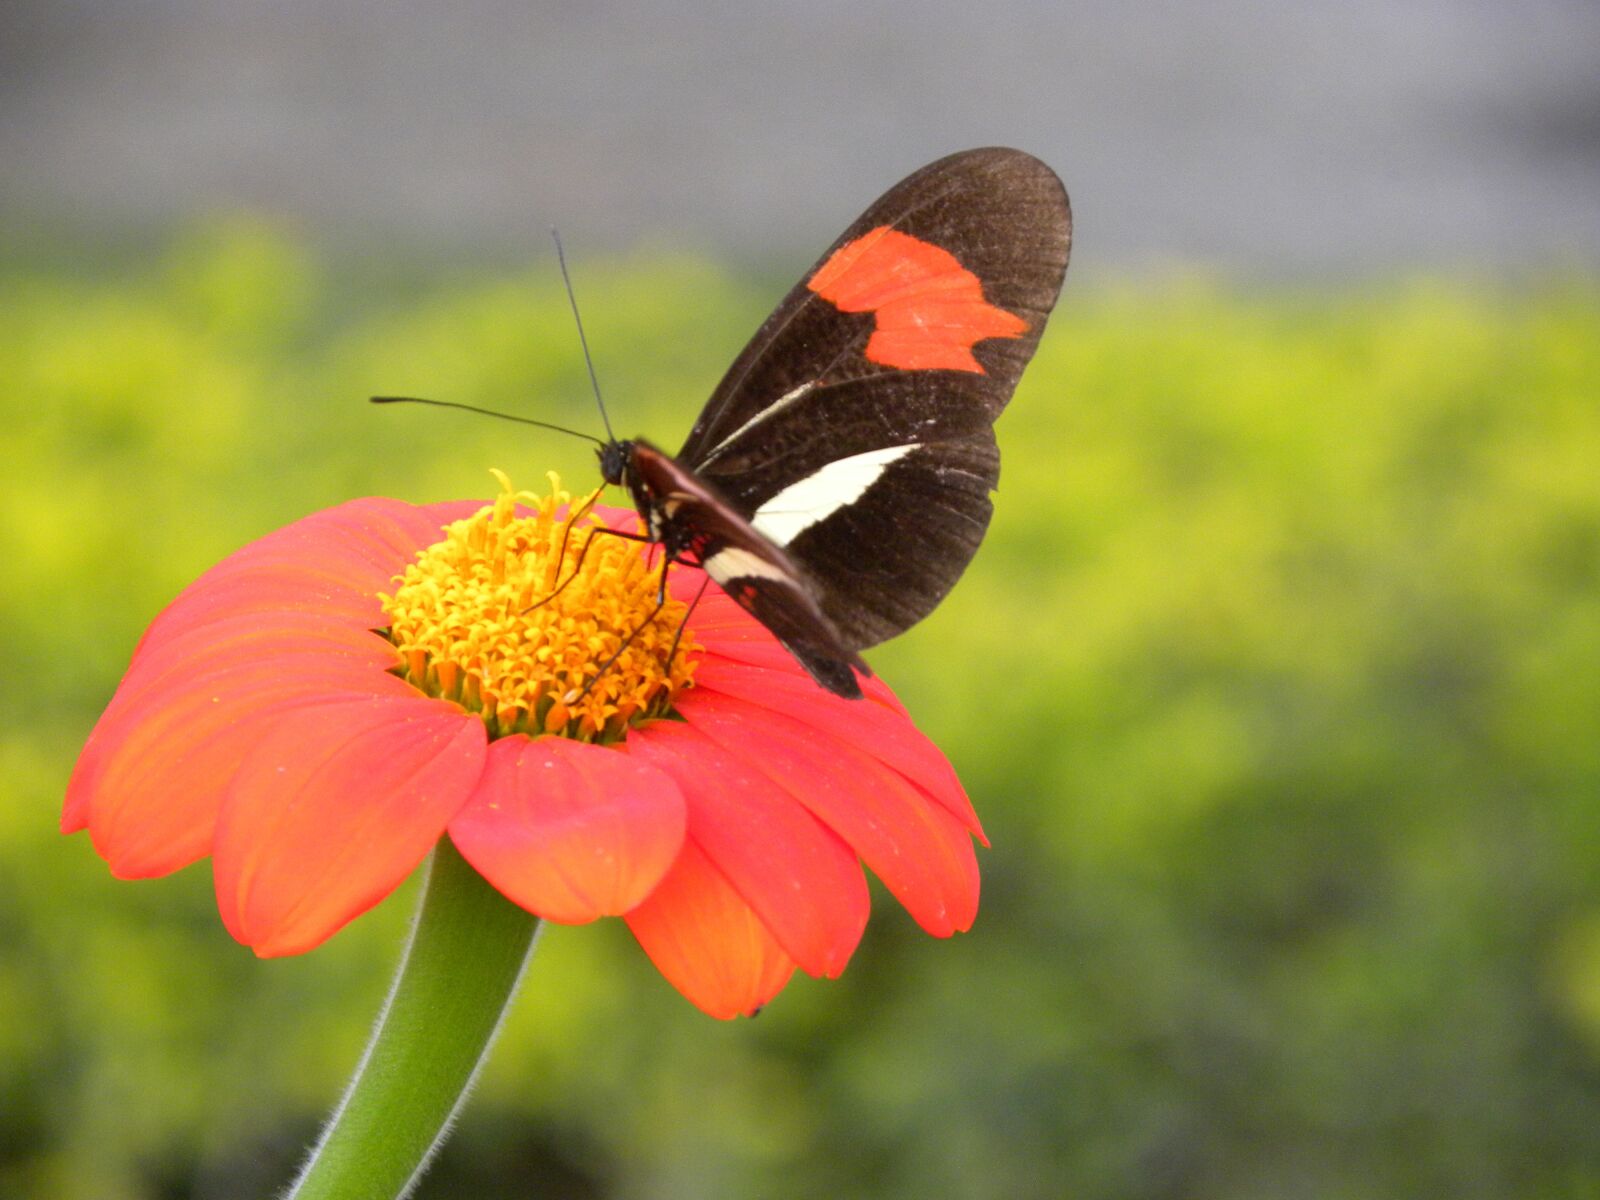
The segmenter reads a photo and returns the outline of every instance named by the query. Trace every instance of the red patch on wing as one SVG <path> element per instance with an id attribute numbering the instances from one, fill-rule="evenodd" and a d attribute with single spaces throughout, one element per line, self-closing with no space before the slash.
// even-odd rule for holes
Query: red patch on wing
<path id="1" fill-rule="evenodd" d="M 864 352 L 870 361 L 905 370 L 946 369 L 986 373 L 970 351 L 975 342 L 994 337 L 1016 338 L 1028 330 L 1026 321 L 985 301 L 980 279 L 961 264 L 956 257 L 941 247 L 881 225 L 840 248 L 813 274 L 806 287 L 844 312 L 873 312 L 877 324 Z"/>

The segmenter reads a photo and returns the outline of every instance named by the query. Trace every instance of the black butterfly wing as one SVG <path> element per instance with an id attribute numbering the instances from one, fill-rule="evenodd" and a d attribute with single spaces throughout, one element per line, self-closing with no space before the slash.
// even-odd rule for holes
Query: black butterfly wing
<path id="1" fill-rule="evenodd" d="M 1065 190 L 1047 166 L 1018 150 L 981 149 L 950 156 L 920 170 L 893 188 L 847 229 L 768 319 L 719 384 L 678 457 L 802 568 L 822 610 L 850 648 L 867 647 L 903 631 L 931 611 L 965 569 L 987 528 L 999 466 L 991 424 L 1004 408 L 1039 340 L 1066 271 L 1072 219 Z"/>

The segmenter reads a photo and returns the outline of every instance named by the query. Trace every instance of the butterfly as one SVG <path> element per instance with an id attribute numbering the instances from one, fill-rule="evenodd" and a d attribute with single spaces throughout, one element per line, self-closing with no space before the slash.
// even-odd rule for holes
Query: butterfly
<path id="1" fill-rule="evenodd" d="M 1014 149 L 984 147 L 929 163 L 891 188 L 846 230 L 775 309 L 718 384 L 676 456 L 642 439 L 610 440 L 598 452 L 606 482 L 626 487 L 651 539 L 662 544 L 667 559 L 698 567 L 771 632 L 820 686 L 844 698 L 861 697 L 860 675 L 872 674 L 858 652 L 893 637 L 925 617 L 951 589 L 974 555 L 990 520 L 1000 464 L 993 428 L 1038 344 L 1068 268 L 1072 224 L 1068 196 L 1058 177 L 1038 159 Z"/>

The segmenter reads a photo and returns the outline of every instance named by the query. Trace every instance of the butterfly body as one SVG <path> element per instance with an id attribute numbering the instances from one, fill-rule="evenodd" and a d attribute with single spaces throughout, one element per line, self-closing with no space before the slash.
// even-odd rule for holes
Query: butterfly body
<path id="1" fill-rule="evenodd" d="M 1067 269 L 1072 223 L 1065 189 L 1046 165 L 1019 151 L 996 148 L 963 152 L 932 163 L 896 185 L 851 225 L 769 317 L 717 387 L 676 457 L 642 440 L 612 441 L 600 449 L 603 476 L 626 487 L 652 539 L 661 542 L 668 558 L 701 566 L 733 599 L 769 628 L 822 686 L 841 696 L 861 696 L 857 673 L 871 674 L 858 651 L 894 636 L 930 612 L 965 569 L 987 528 L 1000 465 L 993 429 L 1038 341 Z"/>
<path id="2" fill-rule="evenodd" d="M 821 609 L 804 570 L 773 540 L 763 535 L 723 497 L 682 464 L 642 439 L 614 442 L 623 463 L 620 477 L 606 479 L 627 487 L 653 541 L 660 542 L 669 560 L 682 560 L 701 568 L 733 599 L 759 619 L 824 687 L 841 695 L 860 696 L 860 689 L 851 668 L 870 674 L 868 666 L 844 640 Z"/>

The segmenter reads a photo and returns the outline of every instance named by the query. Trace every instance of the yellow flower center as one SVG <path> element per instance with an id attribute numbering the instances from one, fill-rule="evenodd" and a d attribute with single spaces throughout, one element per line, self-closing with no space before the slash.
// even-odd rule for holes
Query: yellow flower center
<path id="1" fill-rule="evenodd" d="M 442 540 L 424 549 L 397 579 L 395 594 L 380 597 L 391 622 L 386 634 L 402 655 L 397 673 L 425 693 L 451 700 L 483 717 L 491 736 L 553 733 L 588 741 L 611 742 L 624 736 L 629 726 L 668 713 L 675 694 L 691 682 L 698 645 L 683 624 L 686 605 L 671 598 L 657 610 L 660 567 L 651 568 L 637 541 L 594 532 L 607 528 L 599 517 L 556 516 L 571 501 L 553 472 L 549 497 L 514 491 L 504 473 L 494 472 L 503 490 L 490 506 L 445 528 Z"/>

